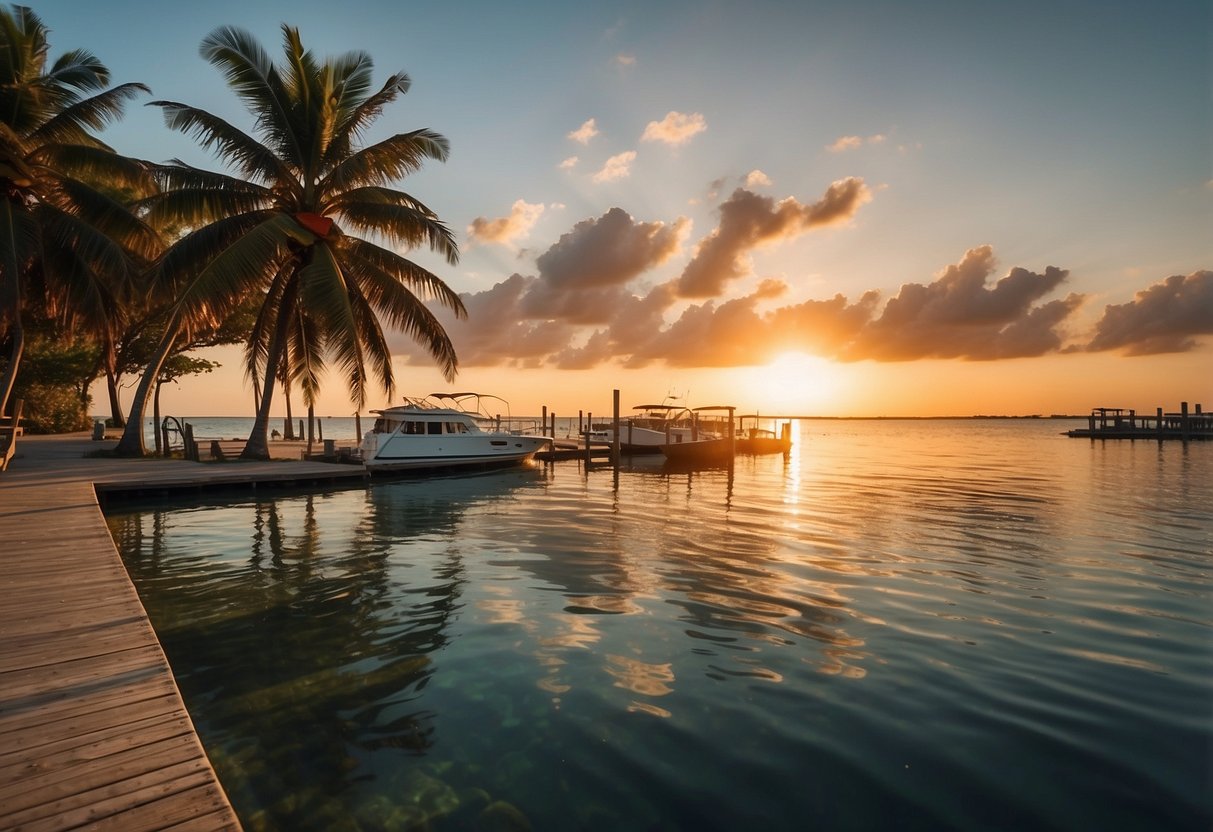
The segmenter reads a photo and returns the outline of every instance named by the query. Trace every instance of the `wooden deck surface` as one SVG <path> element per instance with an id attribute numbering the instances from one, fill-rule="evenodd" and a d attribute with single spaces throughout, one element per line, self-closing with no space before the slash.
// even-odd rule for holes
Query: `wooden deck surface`
<path id="1" fill-rule="evenodd" d="M 150 491 L 254 482 L 298 483 L 362 478 L 361 467 L 304 462 L 206 464 L 169 460 L 86 459 L 84 453 L 114 446 L 114 441 L 93 441 L 82 435 L 21 438 L 9 469 L 0 475 L 0 830 L 63 830 L 81 827 L 137 832 L 141 830 L 238 830 L 240 826 L 194 730 L 161 647 L 111 539 L 95 491 L 134 488 Z M 298 449 L 282 447 L 281 454 L 298 458 Z"/>

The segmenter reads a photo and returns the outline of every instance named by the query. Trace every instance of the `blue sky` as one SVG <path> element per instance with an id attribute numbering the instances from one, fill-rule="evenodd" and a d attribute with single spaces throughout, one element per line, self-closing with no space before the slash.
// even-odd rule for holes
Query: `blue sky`
<path id="1" fill-rule="evenodd" d="M 1172 408 L 1181 398 L 1213 403 L 1213 158 L 1213 12 L 1208 2 L 642 3 L 327 3 L 81 4 L 55 1 L 33 5 L 52 31 L 53 53 L 86 46 L 111 67 L 114 82 L 143 81 L 154 95 L 204 107 L 246 127 L 249 122 L 217 73 L 198 56 L 198 42 L 219 24 L 246 28 L 277 54 L 282 21 L 300 27 L 305 44 L 324 56 L 361 48 L 373 56 L 379 77 L 404 69 L 414 88 L 381 118 L 378 135 L 429 126 L 451 139 L 452 156 L 402 183 L 458 231 L 464 258 L 456 268 L 416 254 L 480 310 L 468 329 L 452 326 L 467 385 L 566 410 L 619 386 L 637 400 L 691 387 L 700 400 L 736 395 L 740 405 L 835 414 L 1083 411 L 1093 405 Z M 204 153 L 164 128 L 155 109 L 136 105 L 106 139 L 125 154 L 214 166 Z M 443 385 L 402 343 L 402 392 Z M 198 385 L 181 391 L 177 410 L 199 414 L 216 400 Z M 695 260 L 700 273 L 725 264 L 697 295 L 678 282 Z M 334 415 L 350 409 L 336 380 L 326 394 Z M 239 383 L 234 353 L 221 373 L 204 383 Z M 804 216 L 771 230 L 780 205 Z M 606 303 L 630 311 L 611 319 L 594 311 Z M 220 412 L 247 410 L 242 398 Z"/>

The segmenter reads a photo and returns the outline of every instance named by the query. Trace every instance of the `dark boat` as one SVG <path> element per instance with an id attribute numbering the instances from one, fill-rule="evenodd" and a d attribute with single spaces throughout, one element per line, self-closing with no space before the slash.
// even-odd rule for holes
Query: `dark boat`
<path id="1" fill-rule="evenodd" d="M 679 463 L 726 463 L 733 458 L 734 453 L 731 440 L 727 438 L 710 438 L 665 444 L 660 446 L 662 452 L 670 462 Z"/>
<path id="2" fill-rule="evenodd" d="M 791 422 L 785 422 L 781 427 L 781 431 L 778 435 L 772 430 L 762 428 L 758 426 L 758 416 L 743 416 L 739 418 L 740 428 L 735 440 L 736 454 L 762 454 L 789 453 L 791 446 Z M 753 426 L 746 427 L 746 421 L 752 419 L 754 422 Z"/>

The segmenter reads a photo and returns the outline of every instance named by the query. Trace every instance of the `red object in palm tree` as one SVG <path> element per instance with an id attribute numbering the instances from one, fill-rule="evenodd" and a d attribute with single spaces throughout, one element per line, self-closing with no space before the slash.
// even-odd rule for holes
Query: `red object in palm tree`
<path id="1" fill-rule="evenodd" d="M 333 225 L 333 220 L 325 216 L 313 213 L 300 212 L 293 215 L 296 221 L 303 227 L 319 237 L 323 238 L 327 237 Z"/>

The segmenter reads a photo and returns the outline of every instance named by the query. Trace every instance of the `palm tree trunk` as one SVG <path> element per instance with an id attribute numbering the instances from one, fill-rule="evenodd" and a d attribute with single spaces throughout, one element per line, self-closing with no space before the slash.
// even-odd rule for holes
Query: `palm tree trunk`
<path id="1" fill-rule="evenodd" d="M 267 353 L 262 383 L 262 389 L 253 427 L 239 458 L 245 459 L 268 460 L 270 457 L 268 443 L 269 412 L 274 387 L 277 381 L 279 365 L 284 355 L 289 318 L 293 313 L 298 290 L 298 277 L 292 279 L 285 289 L 279 307 L 274 330 Z"/>
<path id="2" fill-rule="evenodd" d="M 14 310 L 10 332 L 12 344 L 8 363 L 0 380 L 0 418 L 3 416 L 13 389 L 23 352 L 24 344 L 24 334 L 19 305 Z"/>
<path id="3" fill-rule="evenodd" d="M 125 418 L 121 406 L 118 392 L 117 379 L 112 368 L 107 365 L 105 370 L 107 389 L 111 411 L 111 420 L 115 427 L 125 427 Z"/>
<path id="4" fill-rule="evenodd" d="M 284 421 L 284 440 L 294 440 L 294 435 L 293 418 L 291 405 L 290 390 L 288 386 L 284 386 L 284 396 L 286 409 L 286 413 Z"/>
<path id="5" fill-rule="evenodd" d="M 176 320 L 170 320 L 156 353 L 146 369 L 135 391 L 123 434 L 115 450 L 117 456 L 142 456 L 146 454 L 146 449 L 142 424 L 147 403 L 154 381 L 158 378 L 162 367 L 172 350 L 177 337 L 178 329 Z"/>

